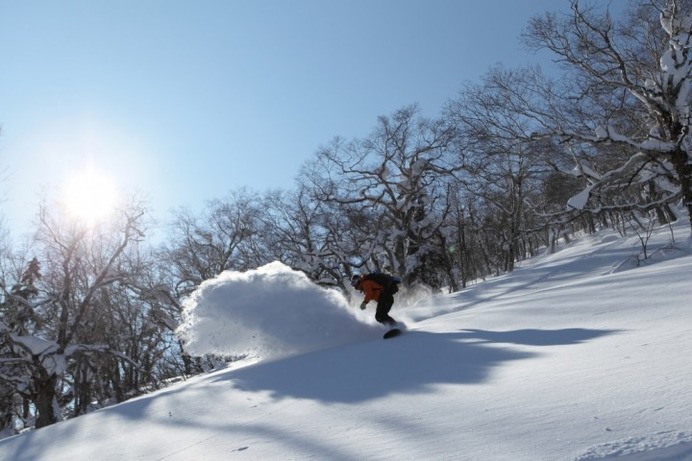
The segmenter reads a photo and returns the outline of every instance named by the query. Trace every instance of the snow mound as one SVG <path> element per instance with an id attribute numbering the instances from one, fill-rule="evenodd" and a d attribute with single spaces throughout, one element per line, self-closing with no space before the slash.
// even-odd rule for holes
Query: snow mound
<path id="1" fill-rule="evenodd" d="M 310 281 L 304 273 L 294 270 L 279 262 L 273 262 L 262 267 L 244 272 L 226 271 L 214 278 L 204 282 L 184 301 L 183 324 L 176 330 L 184 343 L 186 351 L 193 355 L 213 354 L 230 355 L 246 354 L 264 360 L 310 352 L 365 339 L 376 337 L 377 327 L 359 320 L 345 297 L 337 290 L 323 288 Z"/>
<path id="2" fill-rule="evenodd" d="M 630 437 L 625 439 L 603 444 L 593 447 L 574 460 L 579 461 L 614 460 L 625 461 L 649 461 L 678 460 L 682 461 L 692 459 L 692 434 L 675 431 L 667 431 L 640 437 Z"/>

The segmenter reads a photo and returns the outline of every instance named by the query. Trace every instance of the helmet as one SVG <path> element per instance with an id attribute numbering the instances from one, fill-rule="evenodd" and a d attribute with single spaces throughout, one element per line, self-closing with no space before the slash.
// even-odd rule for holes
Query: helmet
<path id="1" fill-rule="evenodd" d="M 357 274 L 354 274 L 351 279 L 351 284 L 354 288 L 361 280 L 361 276 Z"/>

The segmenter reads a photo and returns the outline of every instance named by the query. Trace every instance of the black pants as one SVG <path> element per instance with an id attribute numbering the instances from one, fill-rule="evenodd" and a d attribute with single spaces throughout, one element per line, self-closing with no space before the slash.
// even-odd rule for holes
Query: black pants
<path id="1" fill-rule="evenodd" d="M 375 318 L 377 322 L 387 325 L 391 325 L 396 323 L 396 320 L 389 316 L 389 312 L 392 307 L 394 302 L 393 295 L 389 290 L 383 290 L 380 294 L 376 310 Z"/>

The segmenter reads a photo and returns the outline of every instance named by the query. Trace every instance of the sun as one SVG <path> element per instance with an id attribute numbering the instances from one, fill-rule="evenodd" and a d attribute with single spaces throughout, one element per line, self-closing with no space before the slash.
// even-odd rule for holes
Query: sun
<path id="1" fill-rule="evenodd" d="M 112 215 L 117 205 L 118 197 L 114 181 L 110 176 L 90 166 L 80 171 L 76 172 L 68 178 L 63 188 L 62 195 L 62 202 L 69 216 L 74 219 L 84 224 L 91 226 L 103 221 Z"/>

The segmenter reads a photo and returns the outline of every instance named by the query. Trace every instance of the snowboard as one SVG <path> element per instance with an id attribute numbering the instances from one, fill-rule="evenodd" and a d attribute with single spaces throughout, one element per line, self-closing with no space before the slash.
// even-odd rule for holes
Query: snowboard
<path id="1" fill-rule="evenodd" d="M 383 339 L 387 339 L 392 338 L 398 336 L 402 333 L 402 330 L 398 328 L 394 328 L 389 330 L 383 335 Z"/>

